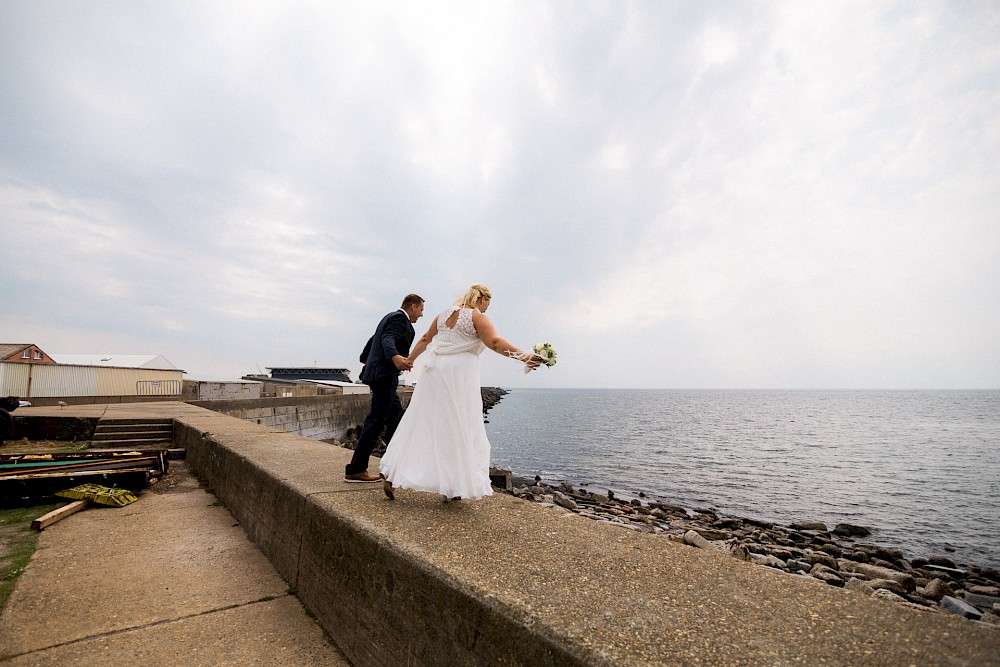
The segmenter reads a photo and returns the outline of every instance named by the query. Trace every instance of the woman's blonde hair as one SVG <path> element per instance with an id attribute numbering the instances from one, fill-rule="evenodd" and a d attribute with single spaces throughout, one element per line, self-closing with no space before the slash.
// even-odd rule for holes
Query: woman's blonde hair
<path id="1" fill-rule="evenodd" d="M 456 306 L 462 306 L 474 308 L 477 306 L 479 299 L 484 297 L 488 299 L 492 298 L 491 292 L 487 286 L 478 283 L 474 283 L 469 288 L 464 295 L 459 298 L 455 303 Z"/>

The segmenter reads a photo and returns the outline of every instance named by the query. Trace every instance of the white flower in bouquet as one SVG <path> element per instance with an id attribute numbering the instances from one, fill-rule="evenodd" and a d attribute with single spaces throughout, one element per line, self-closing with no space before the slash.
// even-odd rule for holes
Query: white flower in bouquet
<path id="1" fill-rule="evenodd" d="M 549 343 L 538 343 L 533 348 L 533 354 L 541 359 L 541 363 L 547 366 L 555 366 L 557 354 L 553 346 Z M 521 361 L 525 362 L 524 373 L 528 373 L 534 368 L 527 364 L 533 359 L 532 355 L 525 353 L 508 352 L 508 355 Z"/>
<path id="2" fill-rule="evenodd" d="M 545 365 L 550 367 L 556 364 L 557 353 L 553 346 L 549 343 L 539 343 L 534 346 L 533 349 L 534 354 L 540 357 Z"/>

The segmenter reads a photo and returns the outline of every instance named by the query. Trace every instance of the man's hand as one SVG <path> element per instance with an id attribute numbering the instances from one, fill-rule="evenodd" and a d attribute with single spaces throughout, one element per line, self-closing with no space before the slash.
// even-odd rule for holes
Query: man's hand
<path id="1" fill-rule="evenodd" d="M 408 359 L 400 355 L 396 355 L 392 357 L 392 361 L 399 371 L 407 371 L 412 370 L 413 366 L 412 362 Z"/>

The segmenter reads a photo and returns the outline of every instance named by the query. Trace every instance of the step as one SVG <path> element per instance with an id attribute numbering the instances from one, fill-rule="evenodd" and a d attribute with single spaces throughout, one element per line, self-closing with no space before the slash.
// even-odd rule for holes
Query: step
<path id="1" fill-rule="evenodd" d="M 95 432 L 102 433 L 129 432 L 152 431 L 163 431 L 172 432 L 172 424 L 152 423 L 118 424 L 107 424 L 99 422 Z"/>
<path id="2" fill-rule="evenodd" d="M 154 431 L 135 431 L 95 432 L 91 440 L 137 439 L 145 438 L 160 439 L 172 439 L 174 433 L 169 430 L 158 430 Z"/>
<path id="3" fill-rule="evenodd" d="M 121 438 L 117 439 L 96 439 L 91 441 L 94 445 L 98 445 L 102 448 L 115 447 L 121 447 L 126 448 L 130 447 L 154 445 L 161 446 L 174 443 L 172 438 Z"/>
<path id="4" fill-rule="evenodd" d="M 167 418 L 137 419 L 112 418 L 110 419 L 102 419 L 99 421 L 99 425 L 108 425 L 149 424 L 169 425 L 172 426 L 174 420 Z"/>

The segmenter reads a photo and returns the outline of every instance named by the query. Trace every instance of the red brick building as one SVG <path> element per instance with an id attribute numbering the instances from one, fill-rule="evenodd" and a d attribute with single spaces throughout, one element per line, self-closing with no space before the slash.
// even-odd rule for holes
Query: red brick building
<path id="1" fill-rule="evenodd" d="M 54 360 L 36 345 L 32 344 L 8 344 L 0 343 L 0 361 L 23 362 L 41 364 L 57 364 Z"/>

